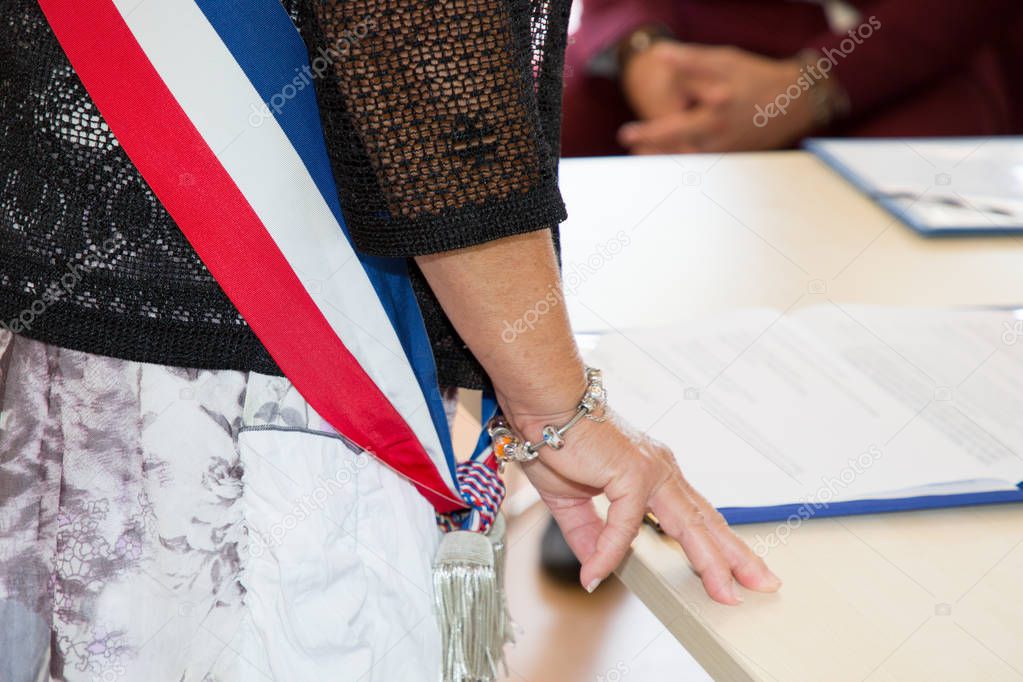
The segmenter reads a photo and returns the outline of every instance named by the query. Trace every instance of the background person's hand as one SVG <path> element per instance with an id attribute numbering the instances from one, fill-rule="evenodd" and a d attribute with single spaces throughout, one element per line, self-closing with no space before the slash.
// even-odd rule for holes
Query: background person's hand
<path id="1" fill-rule="evenodd" d="M 799 60 L 776 60 L 729 47 L 708 47 L 661 40 L 646 52 L 630 60 L 623 78 L 623 91 L 641 120 L 624 125 L 619 132 L 619 142 L 634 154 L 653 154 L 744 151 L 784 148 L 813 130 L 815 119 L 814 103 L 801 84 L 810 82 L 806 76 L 800 81 L 803 65 Z M 672 99 L 686 103 L 668 112 L 666 106 L 652 107 L 648 102 L 664 103 Z M 787 103 L 784 114 L 775 108 L 778 102 Z M 763 110 L 771 111 L 775 116 L 757 116 Z M 799 89 L 799 95 L 794 97 L 784 94 Z M 647 86 L 639 86 L 648 76 Z M 674 77 L 665 76 L 669 70 Z"/>
<path id="2" fill-rule="evenodd" d="M 670 449 L 630 428 L 609 411 L 606 423 L 584 420 L 566 434 L 566 446 L 561 450 L 542 448 L 539 458 L 524 465 L 524 471 L 539 492 L 582 565 L 580 581 L 590 592 L 622 562 L 648 510 L 654 511 L 664 531 L 680 543 L 709 595 L 718 602 L 737 605 L 743 598 L 735 582 L 762 593 L 778 590 L 781 582 L 738 536 L 733 533 L 721 515 L 685 480 Z M 546 423 L 560 423 L 572 415 L 562 414 L 516 426 L 535 436 Z M 611 502 L 606 522 L 597 514 L 592 498 L 603 491 Z"/>
<path id="3" fill-rule="evenodd" d="M 678 65 L 678 42 L 663 39 L 657 41 L 647 49 L 628 58 L 621 71 L 621 87 L 627 102 L 640 120 L 651 120 L 683 110 L 691 104 L 683 89 L 682 80 L 684 76 Z"/>

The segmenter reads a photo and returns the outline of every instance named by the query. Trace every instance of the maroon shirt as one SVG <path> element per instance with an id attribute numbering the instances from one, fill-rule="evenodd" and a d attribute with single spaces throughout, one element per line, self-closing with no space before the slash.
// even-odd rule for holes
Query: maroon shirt
<path id="1" fill-rule="evenodd" d="M 633 117 L 614 80 L 590 74 L 590 62 L 641 25 L 663 25 L 679 40 L 698 43 L 730 45 L 775 58 L 788 58 L 806 48 L 847 53 L 837 59 L 831 75 L 849 94 L 851 108 L 848 119 L 828 134 L 863 136 L 977 135 L 1013 133 L 1008 77 L 1023 78 L 1019 72 L 1006 73 L 1006 58 L 997 45 L 1006 25 L 1023 13 L 1017 0 L 861 0 L 852 2 L 859 10 L 865 24 L 874 16 L 879 27 L 848 52 L 846 34 L 832 34 L 820 5 L 808 2 L 777 0 L 583 0 L 581 26 L 570 41 L 566 69 L 562 152 L 567 156 L 624 153 L 614 140 L 616 128 Z"/>

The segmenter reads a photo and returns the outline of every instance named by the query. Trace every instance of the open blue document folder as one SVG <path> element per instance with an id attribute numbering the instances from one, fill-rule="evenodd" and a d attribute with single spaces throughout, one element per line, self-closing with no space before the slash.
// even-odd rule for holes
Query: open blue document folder
<path id="1" fill-rule="evenodd" d="M 826 304 L 786 313 L 765 308 L 741 311 L 672 328 L 622 331 L 603 335 L 586 355 L 591 364 L 604 368 L 611 404 L 632 423 L 672 448 L 685 475 L 733 524 L 1023 501 L 1023 319 L 1011 311 L 922 309 Z"/>
<path id="2" fill-rule="evenodd" d="M 815 154 L 859 189 L 913 229 L 927 236 L 948 235 L 1023 234 L 1023 137 L 1005 137 L 893 139 L 812 139 L 805 143 L 806 149 Z"/>

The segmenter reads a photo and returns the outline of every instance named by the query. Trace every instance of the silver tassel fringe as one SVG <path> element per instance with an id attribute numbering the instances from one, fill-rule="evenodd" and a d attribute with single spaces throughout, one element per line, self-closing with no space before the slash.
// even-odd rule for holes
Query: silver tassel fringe
<path id="1" fill-rule="evenodd" d="M 493 548 L 495 569 L 502 613 L 501 624 L 501 630 L 498 634 L 500 645 L 501 662 L 504 663 L 503 646 L 515 643 L 515 624 L 511 617 L 505 588 L 506 550 L 506 522 L 503 514 L 498 513 L 488 535 Z M 505 673 L 507 677 L 507 667 Z"/>
<path id="2" fill-rule="evenodd" d="M 451 531 L 444 536 L 435 561 L 433 574 L 436 609 L 443 645 L 442 682 L 495 682 L 499 667 L 504 661 L 503 646 L 513 638 L 503 587 L 504 520 L 499 516 L 492 528 L 490 536 L 468 531 Z"/>

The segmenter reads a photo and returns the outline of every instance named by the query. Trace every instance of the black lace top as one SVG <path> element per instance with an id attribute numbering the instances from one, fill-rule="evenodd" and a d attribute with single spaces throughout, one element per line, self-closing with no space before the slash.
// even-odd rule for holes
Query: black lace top
<path id="1" fill-rule="evenodd" d="M 304 37 L 312 58 L 327 53 L 333 66 L 316 84 L 327 143 L 345 214 L 356 247 L 369 254 L 406 257 L 459 248 L 530 230 L 554 227 L 565 218 L 556 180 L 562 64 L 569 0 L 285 0 L 284 4 Z M 118 145 L 64 55 L 35 0 L 0 0 L 0 325 L 25 336 L 64 347 L 138 361 L 181 366 L 280 372 Z M 480 387 L 483 376 L 410 259 L 414 286 L 433 344 L 442 384 Z"/>

